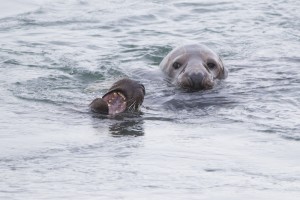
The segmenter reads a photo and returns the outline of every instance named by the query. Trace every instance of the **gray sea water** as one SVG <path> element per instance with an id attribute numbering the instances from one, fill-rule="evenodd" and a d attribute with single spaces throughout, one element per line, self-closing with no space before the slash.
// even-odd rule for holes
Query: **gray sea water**
<path id="1" fill-rule="evenodd" d="M 300 199 L 300 2 L 295 0 L 262 0 L 258 1 L 240 0 L 113 0 L 109 1 L 81 0 L 55 1 L 38 2 L 2 1 L 2 14 L 0 21 L 0 199 L 167 199 L 273 199 Z M 191 43 L 203 43 L 220 54 L 229 70 L 228 79 L 218 82 L 213 90 L 188 93 L 180 90 L 165 81 L 158 66 L 163 57 L 174 47 Z M 98 116 L 89 112 L 88 105 L 94 98 L 102 96 L 113 82 L 123 77 L 129 77 L 143 83 L 147 91 L 141 114 L 122 115 L 114 118 Z"/>

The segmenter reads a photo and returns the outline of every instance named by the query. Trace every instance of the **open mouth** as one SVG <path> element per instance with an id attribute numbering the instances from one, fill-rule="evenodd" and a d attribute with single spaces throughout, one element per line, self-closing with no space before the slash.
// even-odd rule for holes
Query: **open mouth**
<path id="1" fill-rule="evenodd" d="M 125 111 L 127 106 L 127 103 L 125 95 L 121 92 L 117 91 L 113 91 L 103 96 L 103 100 L 107 103 L 108 107 L 108 114 L 110 115 L 114 115 Z"/>
<path id="2" fill-rule="evenodd" d="M 135 81 L 128 79 L 122 79 L 113 84 L 113 85 L 106 94 L 104 94 L 102 98 L 95 98 L 89 106 L 92 111 L 98 113 L 109 115 L 116 115 L 125 111 L 133 112 L 134 111 L 138 111 L 143 101 L 145 93 L 145 89 L 143 85 Z"/>

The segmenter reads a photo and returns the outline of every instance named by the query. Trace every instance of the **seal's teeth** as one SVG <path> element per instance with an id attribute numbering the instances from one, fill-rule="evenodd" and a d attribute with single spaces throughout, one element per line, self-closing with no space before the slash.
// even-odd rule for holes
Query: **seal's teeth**
<path id="1" fill-rule="evenodd" d="M 117 93 L 115 92 L 112 94 L 115 96 L 117 96 Z"/>
<path id="2" fill-rule="evenodd" d="M 118 92 L 118 95 L 121 96 L 124 101 L 126 100 L 126 98 L 122 93 Z"/>
<path id="3" fill-rule="evenodd" d="M 109 108 L 110 106 L 112 105 L 108 103 Z"/>
<path id="4" fill-rule="evenodd" d="M 110 103 L 113 101 L 111 99 L 107 101 Z"/>

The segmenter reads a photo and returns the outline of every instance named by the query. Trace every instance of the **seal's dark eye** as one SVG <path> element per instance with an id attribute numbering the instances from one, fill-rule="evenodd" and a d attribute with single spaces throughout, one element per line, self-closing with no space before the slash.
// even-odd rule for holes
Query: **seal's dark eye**
<path id="1" fill-rule="evenodd" d="M 216 64 L 212 63 L 207 63 L 208 68 L 211 70 L 215 68 L 216 66 Z"/>
<path id="2" fill-rule="evenodd" d="M 173 64 L 173 68 L 176 69 L 180 68 L 181 66 L 181 64 L 177 62 L 174 62 Z"/>

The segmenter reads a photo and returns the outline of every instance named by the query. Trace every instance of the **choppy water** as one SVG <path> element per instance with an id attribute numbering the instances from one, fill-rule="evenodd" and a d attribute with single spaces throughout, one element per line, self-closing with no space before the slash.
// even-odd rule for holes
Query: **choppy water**
<path id="1" fill-rule="evenodd" d="M 71 0 L 46 2 L 28 12 L 1 17 L 0 25 L 0 199 L 300 199 L 300 193 L 300 56 L 300 2 L 292 0 L 235 1 L 231 0 L 149 1 L 128 0 L 98 1 Z M 166 83 L 158 67 L 161 60 L 173 47 L 188 43 L 204 43 L 221 55 L 230 72 L 228 78 L 209 91 L 190 93 L 183 92 Z M 141 114 L 120 116 L 113 119 L 96 116 L 90 113 L 87 106 L 94 98 L 103 95 L 114 81 L 125 76 L 141 81 L 146 87 L 146 95 Z"/>

